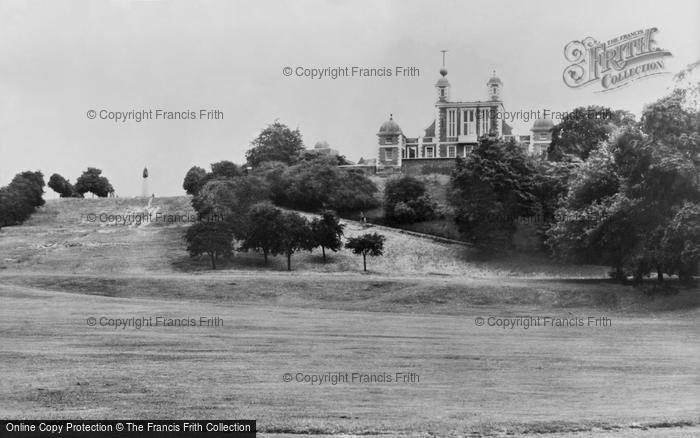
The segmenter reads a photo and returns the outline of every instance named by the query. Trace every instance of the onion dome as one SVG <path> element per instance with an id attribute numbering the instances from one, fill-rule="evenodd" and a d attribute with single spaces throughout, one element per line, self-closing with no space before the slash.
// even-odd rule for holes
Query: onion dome
<path id="1" fill-rule="evenodd" d="M 382 124 L 379 130 L 378 135 L 393 135 L 402 134 L 401 128 L 399 126 L 393 119 L 393 115 L 390 115 L 390 119 Z"/>
<path id="2" fill-rule="evenodd" d="M 487 83 L 487 85 L 498 84 L 498 85 L 502 85 L 502 81 L 501 80 L 496 74 L 495 69 L 492 76 Z"/>
<path id="3" fill-rule="evenodd" d="M 548 131 L 554 128 L 554 122 L 549 118 L 541 118 L 539 119 L 538 119 L 534 122 L 532 127 L 532 131 Z"/>

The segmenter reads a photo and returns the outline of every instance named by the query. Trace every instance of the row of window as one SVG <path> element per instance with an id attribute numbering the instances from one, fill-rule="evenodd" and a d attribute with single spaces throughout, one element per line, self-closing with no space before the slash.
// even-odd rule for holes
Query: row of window
<path id="1" fill-rule="evenodd" d="M 476 116 L 475 118 L 476 109 L 462 109 L 462 117 L 461 115 L 462 124 L 458 133 L 457 111 L 456 107 L 451 109 L 447 109 L 446 118 L 446 129 L 447 137 L 456 137 L 459 135 L 476 135 Z M 490 132 L 490 109 L 479 109 L 479 133 L 486 133 Z"/>
<path id="2" fill-rule="evenodd" d="M 425 158 L 436 158 L 436 148 L 433 146 L 428 146 L 424 148 L 425 152 Z M 452 145 L 447 145 L 447 158 L 456 158 L 456 146 Z M 384 160 L 389 161 L 394 160 L 394 149 L 384 149 Z"/>

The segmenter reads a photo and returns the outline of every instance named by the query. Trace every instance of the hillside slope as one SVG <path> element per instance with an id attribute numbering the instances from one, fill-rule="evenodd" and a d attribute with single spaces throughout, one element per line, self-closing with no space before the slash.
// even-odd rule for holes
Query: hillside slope
<path id="1" fill-rule="evenodd" d="M 34 272 L 94 273 L 146 273 L 188 272 L 210 269 L 206 259 L 191 260 L 185 250 L 184 231 L 195 215 L 188 196 L 147 199 L 141 198 L 63 199 L 50 200 L 22 226 L 0 229 L 0 270 L 30 270 Z M 366 232 L 378 232 L 387 236 L 385 256 L 368 260 L 368 267 L 374 274 L 410 276 L 441 275 L 476 277 L 522 277 L 605 278 L 606 268 L 597 266 L 577 266 L 558 264 L 542 256 L 512 254 L 497 260 L 481 260 L 479 254 L 465 246 L 443 243 L 402 233 L 398 230 L 382 227 L 363 228 L 358 222 L 344 220 L 346 236 L 353 236 Z M 361 271 L 361 259 L 344 249 L 337 253 L 330 253 L 328 263 L 322 263 L 319 250 L 294 255 L 292 265 L 294 270 L 331 273 Z M 261 255 L 254 253 L 236 253 L 230 262 L 221 264 L 221 269 L 280 271 L 286 268 L 282 257 L 273 258 L 268 266 L 263 266 Z M 137 214 L 151 219 L 137 224 Z M 121 219 L 132 219 L 129 223 Z"/>

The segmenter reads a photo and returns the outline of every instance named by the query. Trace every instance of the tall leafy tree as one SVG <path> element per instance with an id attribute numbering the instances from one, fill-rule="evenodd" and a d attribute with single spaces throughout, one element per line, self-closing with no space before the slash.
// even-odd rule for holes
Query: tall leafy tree
<path id="1" fill-rule="evenodd" d="M 450 200 L 455 209 L 455 221 L 460 231 L 466 239 L 482 249 L 504 247 L 509 245 L 516 228 L 515 219 L 521 216 L 531 216 L 536 206 L 535 167 L 531 160 L 518 145 L 511 141 L 506 142 L 484 139 L 466 159 L 459 158 L 451 177 L 450 188 L 451 193 Z"/>
<path id="2" fill-rule="evenodd" d="M 39 171 L 26 171 L 16 175 L 9 185 L 14 189 L 18 190 L 21 195 L 26 199 L 30 206 L 37 207 L 44 205 L 45 203 L 43 196 L 45 184 L 43 174 Z"/>
<path id="3" fill-rule="evenodd" d="M 302 137 L 299 129 L 293 130 L 278 121 L 275 121 L 264 129 L 252 143 L 252 148 L 246 152 L 246 158 L 249 165 L 254 168 L 266 161 L 279 161 L 289 165 L 294 164 L 298 161 L 299 154 L 304 148 Z"/>
<path id="4" fill-rule="evenodd" d="M 208 178 L 206 170 L 198 166 L 194 166 L 190 168 L 185 177 L 183 183 L 183 188 L 187 194 L 192 195 L 198 194 L 203 185 L 207 182 Z"/>
<path id="5" fill-rule="evenodd" d="M 0 227 L 20 224 L 27 219 L 37 208 L 45 203 L 43 199 L 43 188 L 45 185 L 42 173 L 38 171 L 34 172 L 30 171 L 26 171 L 16 175 L 11 182 L 7 186 L 0 188 Z"/>
<path id="6" fill-rule="evenodd" d="M 613 111 L 609 108 L 598 106 L 576 107 L 559 124 L 555 125 L 552 131 L 552 141 L 548 150 L 549 159 L 559 161 L 569 154 L 584 160 L 588 158 L 589 154 L 602 142 L 608 140 L 610 135 L 619 127 L 634 125 L 634 118 L 631 113 L 620 110 Z"/>

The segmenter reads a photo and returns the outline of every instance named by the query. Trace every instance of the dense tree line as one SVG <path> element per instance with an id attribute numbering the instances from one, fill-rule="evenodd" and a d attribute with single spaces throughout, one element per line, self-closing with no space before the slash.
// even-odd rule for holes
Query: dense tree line
<path id="1" fill-rule="evenodd" d="M 210 201 L 216 198 L 207 196 L 207 201 L 197 203 L 201 220 L 189 228 L 185 235 L 188 253 L 194 257 L 206 254 L 210 258 L 212 269 L 216 269 L 218 259 L 232 256 L 234 249 L 241 251 L 258 251 L 262 254 L 266 265 L 270 256 L 283 255 L 286 259 L 287 269 L 292 270 L 292 256 L 301 251 L 311 251 L 316 248 L 321 247 L 324 263 L 326 259 L 326 250 L 336 251 L 341 250 L 344 225 L 340 223 L 339 218 L 333 211 L 325 211 L 311 221 L 296 212 L 282 210 L 267 201 L 250 204 L 251 200 L 242 198 L 243 190 L 234 190 L 233 195 L 219 196 L 226 192 L 215 190 L 214 197 L 218 196 L 213 204 L 216 211 L 216 219 L 207 215 L 212 214 Z M 382 254 L 384 237 L 374 237 L 361 240 L 361 249 L 353 238 L 349 240 L 347 246 L 357 254 L 378 256 Z M 235 183 L 226 188 L 246 187 Z M 201 192 L 206 193 L 210 189 L 206 187 Z M 219 184 L 209 184 L 210 187 Z"/>
<path id="2" fill-rule="evenodd" d="M 114 188 L 106 177 L 102 176 L 102 170 L 90 166 L 86 171 L 83 172 L 74 185 L 68 180 L 59 174 L 55 173 L 50 177 L 48 185 L 54 191 L 59 194 L 61 198 L 76 197 L 82 198 L 87 193 L 91 193 L 99 197 L 106 197 L 115 192 Z"/>
<path id="3" fill-rule="evenodd" d="M 45 204 L 43 197 L 45 183 L 42 172 L 36 171 L 26 171 L 16 175 L 8 185 L 0 188 L 0 228 L 7 226 L 17 225 L 23 222 L 39 207 Z"/>
<path id="4" fill-rule="evenodd" d="M 278 205 L 295 209 L 314 212 L 325 209 L 330 209 L 341 212 L 348 212 L 366 210 L 378 205 L 378 201 L 374 196 L 377 191 L 377 186 L 360 171 L 343 169 L 338 167 L 335 157 L 320 156 L 312 160 L 302 161 L 292 166 L 288 166 L 280 162 L 265 162 L 253 172 L 266 181 L 270 189 L 271 200 Z"/>
<path id="5" fill-rule="evenodd" d="M 612 118 L 590 118 L 584 115 L 598 107 L 579 108 L 573 112 L 581 116 L 581 120 L 567 119 L 555 127 L 549 161 L 535 162 L 513 143 L 484 139 L 467 159 L 459 159 L 451 178 L 450 198 L 456 212 L 455 221 L 468 240 L 482 248 L 501 248 L 509 244 L 516 229 L 515 220 L 520 217 L 539 217 L 544 242 L 557 257 L 585 263 L 606 264 L 613 268 L 612 276 L 624 280 L 632 277 L 637 280 L 654 273 L 660 282 L 667 275 L 677 275 L 685 281 L 697 275 L 700 259 L 700 112 L 687 105 L 686 91 L 678 90 L 645 108 L 639 123 L 623 112 L 611 112 Z"/>
<path id="6" fill-rule="evenodd" d="M 334 155 L 320 154 L 305 150 L 299 131 L 290 129 L 279 122 L 274 122 L 262 131 L 246 155 L 248 161 L 245 170 L 229 161 L 224 161 L 212 164 L 210 173 L 200 167 L 194 166 L 187 173 L 183 182 L 183 188 L 188 194 L 196 196 L 210 180 L 226 180 L 244 176 L 255 182 L 256 190 L 265 194 L 260 200 L 267 199 L 279 206 L 305 211 L 316 212 L 327 209 L 342 212 L 348 212 L 366 210 L 378 205 L 378 201 L 375 197 L 377 186 L 361 172 L 338 167 L 345 159 Z"/>
<path id="7" fill-rule="evenodd" d="M 665 274 L 676 275 L 687 281 L 697 274 L 700 250 L 700 113 L 684 107 L 685 92 L 677 90 L 671 94 L 646 107 L 639 124 L 622 128 L 608 142 L 602 142 L 573 178 L 557 212 L 558 220 L 547 233 L 548 243 L 558 255 L 578 261 L 604 263 L 614 268 L 613 275 L 621 280 L 631 276 L 639 280 L 653 271 L 661 282 Z"/>
<path id="8" fill-rule="evenodd" d="M 213 163 L 210 172 L 194 165 L 185 176 L 182 187 L 192 196 L 192 204 L 198 215 L 199 221 L 187 231 L 185 237 L 190 255 L 197 256 L 207 254 L 214 269 L 219 258 L 231 256 L 234 251 L 260 251 L 266 265 L 270 256 L 283 255 L 287 262 L 287 269 L 291 270 L 292 256 L 296 253 L 320 248 L 325 262 L 327 250 L 338 251 L 342 246 L 343 227 L 335 211 L 349 211 L 365 209 L 377 204 L 374 194 L 378 188 L 363 174 L 338 168 L 345 158 L 305 151 L 299 130 L 292 130 L 276 121 L 261 132 L 246 155 L 248 162 L 245 168 L 228 161 Z M 319 213 L 319 217 L 310 221 L 298 213 L 282 210 L 278 206 Z"/>

